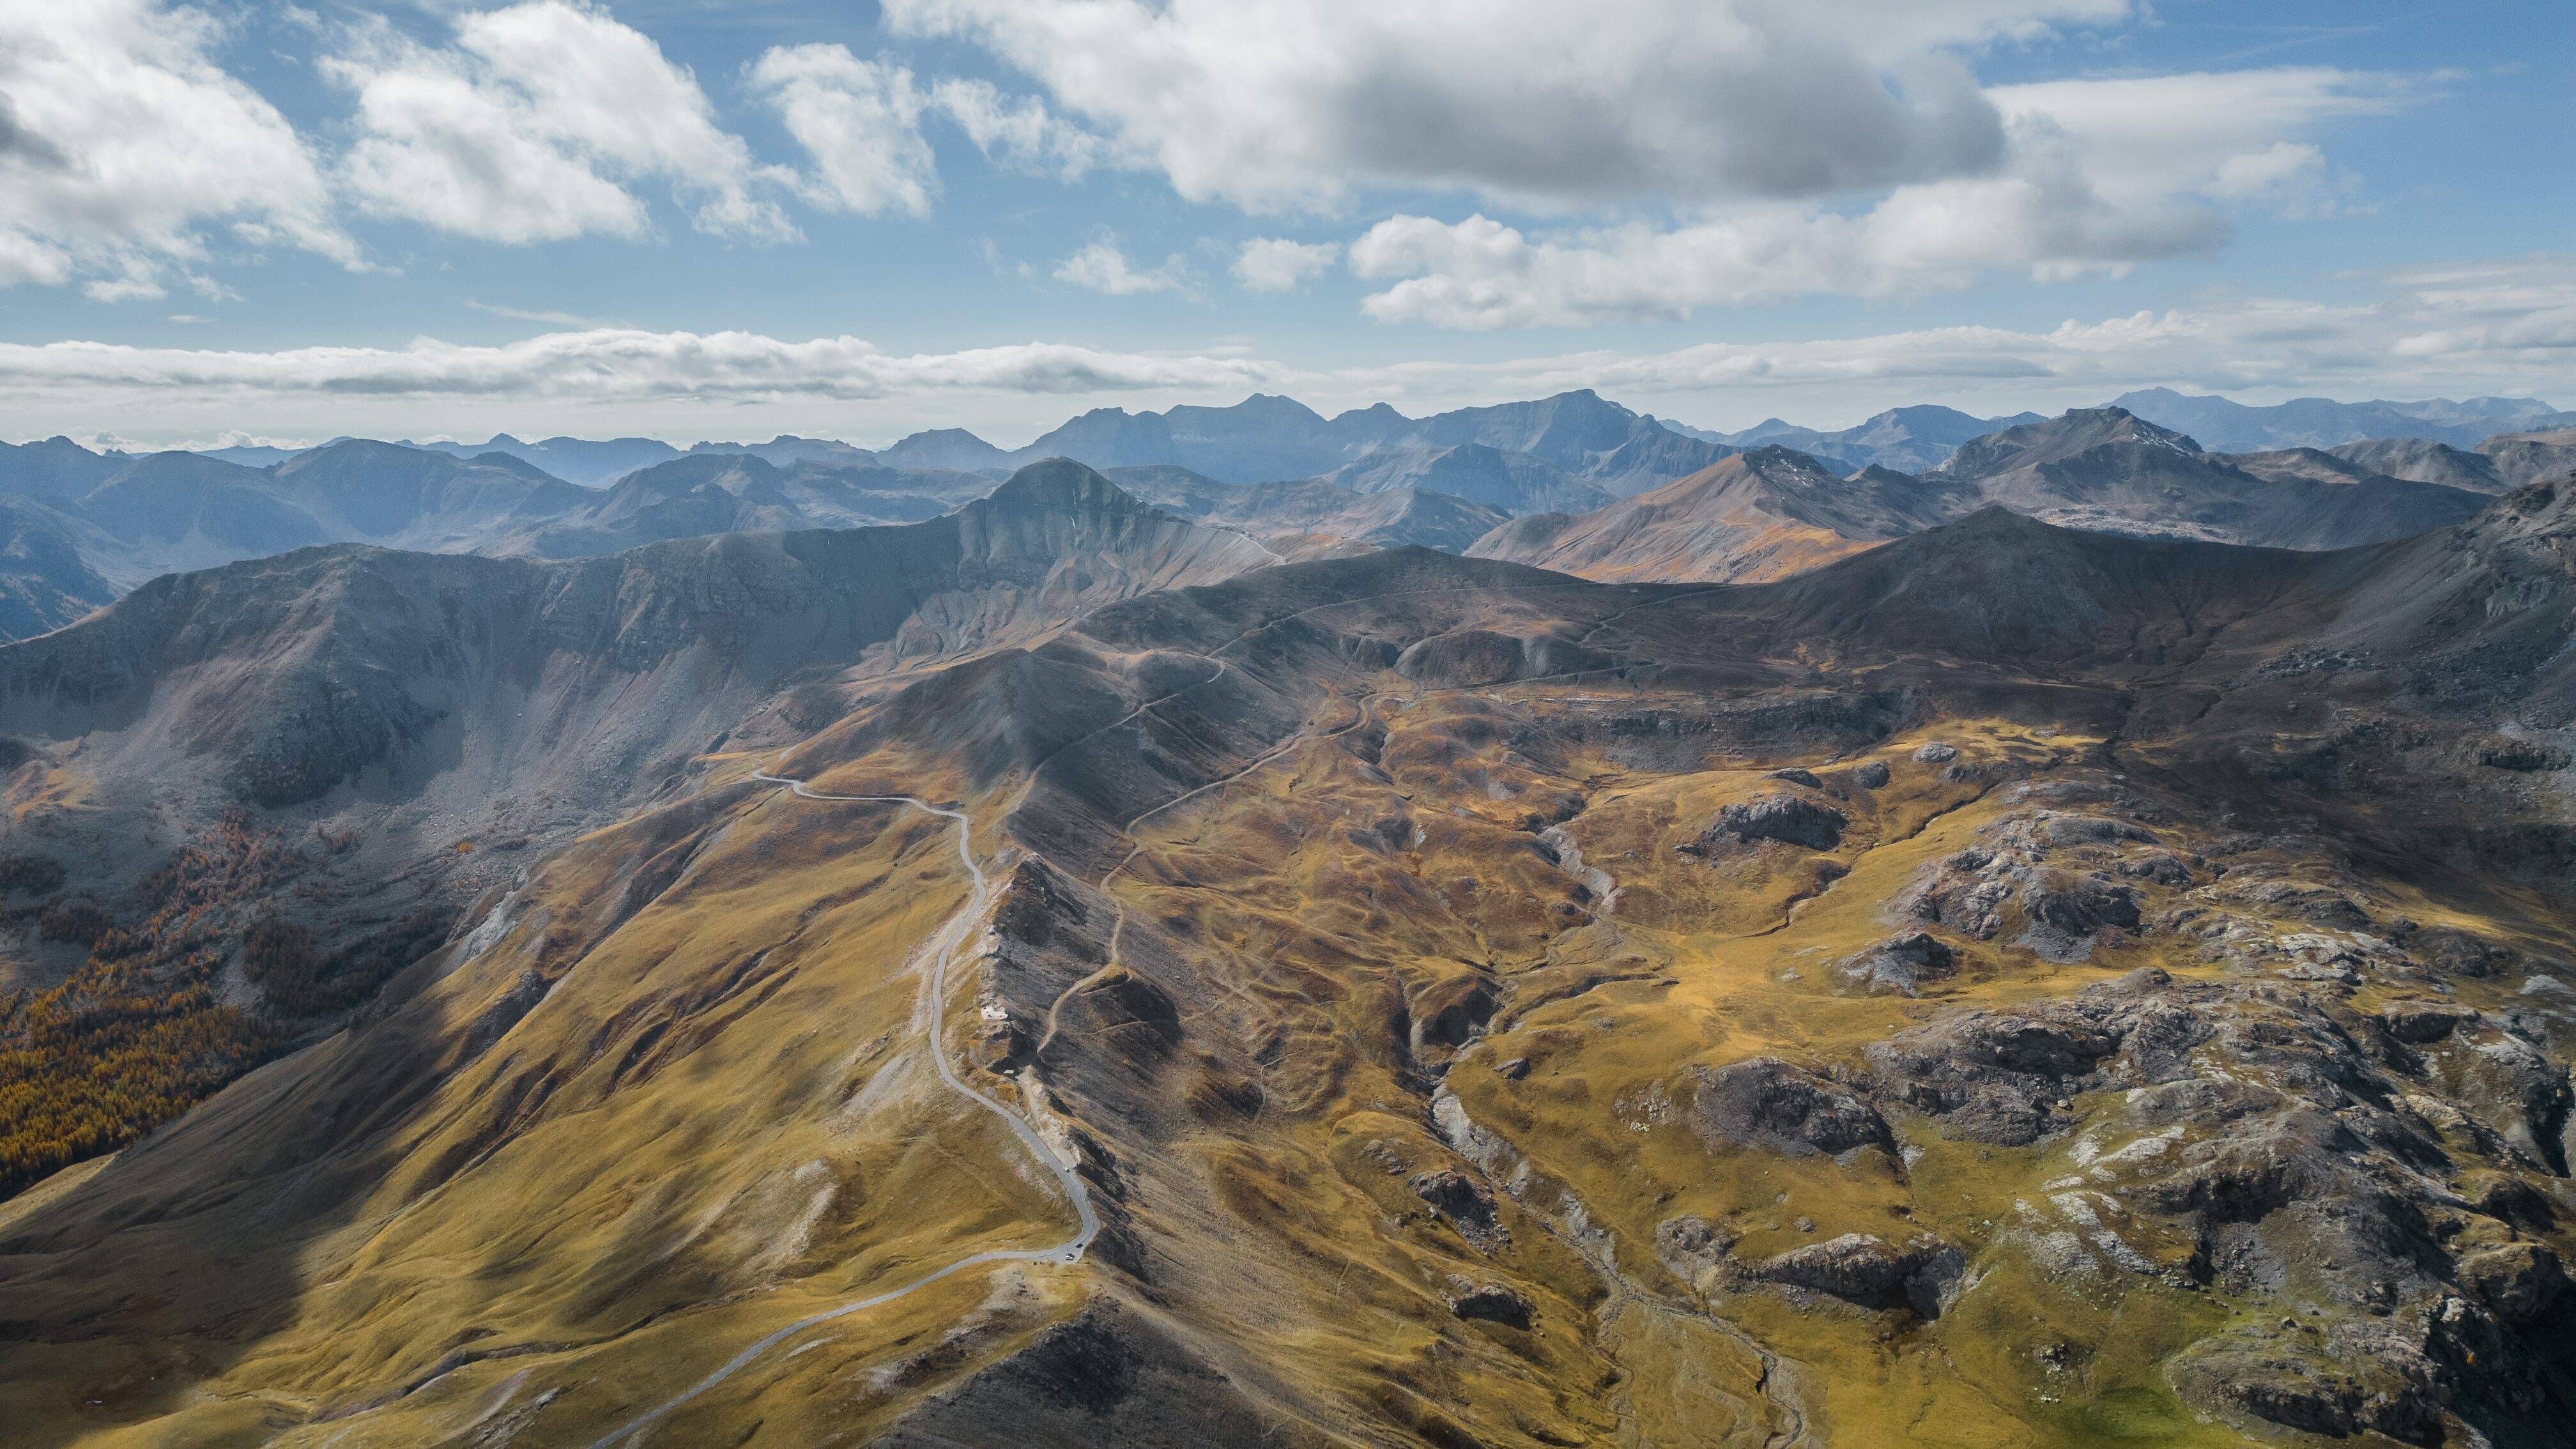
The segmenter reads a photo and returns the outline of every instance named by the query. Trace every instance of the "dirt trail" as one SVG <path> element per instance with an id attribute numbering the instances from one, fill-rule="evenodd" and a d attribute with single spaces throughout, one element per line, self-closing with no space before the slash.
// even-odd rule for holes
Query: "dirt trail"
<path id="1" fill-rule="evenodd" d="M 733 1376 L 773 1347 L 818 1325 L 898 1299 L 961 1272 L 988 1264 L 1008 1262 L 1079 1263 L 1102 1226 L 1076 1164 L 1063 1161 L 1024 1116 L 966 1083 L 950 1063 L 939 1028 L 952 961 L 989 904 L 990 888 L 986 873 L 971 853 L 971 816 L 908 796 L 855 796 L 818 793 L 804 783 L 764 771 L 754 772 L 757 781 L 786 786 L 797 798 L 824 803 L 898 803 L 956 823 L 959 858 L 971 877 L 970 897 L 925 944 L 933 963 L 928 986 L 931 1056 L 943 1085 L 1001 1119 L 1039 1162 L 1052 1173 L 1079 1216 L 1077 1231 L 1063 1242 L 1045 1248 L 985 1250 L 970 1254 L 897 1288 L 846 1302 L 804 1317 L 751 1344 L 695 1385 L 594 1441 L 593 1449 L 637 1442 L 673 1412 Z"/>

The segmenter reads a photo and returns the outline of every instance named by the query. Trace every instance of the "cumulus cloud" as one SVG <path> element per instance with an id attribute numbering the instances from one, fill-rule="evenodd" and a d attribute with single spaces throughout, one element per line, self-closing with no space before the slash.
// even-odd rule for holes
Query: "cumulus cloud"
<path id="1" fill-rule="evenodd" d="M 1766 0 L 1606 0 L 1575 7 L 1548 0 L 997 0 L 886 0 L 886 20 L 903 33 L 967 39 L 1039 82 L 1058 105 L 1161 169 L 1184 197 L 1266 209 L 1333 206 L 1355 185 L 1453 188 L 1517 207 L 1568 208 L 1645 196 L 1686 202 L 1820 197 L 1990 171 L 2004 156 L 2003 116 L 1955 59 L 1955 50 L 2063 24 L 2098 24 L 2128 13 L 2127 0 L 1967 0 L 1963 3 L 1776 4 Z"/>
<path id="2" fill-rule="evenodd" d="M 2330 116 L 2397 103 L 2375 77 L 2302 69 L 2025 85 L 1996 92 L 2008 134 L 2005 161 L 1997 173 L 1902 185 L 1862 212 L 1780 204 L 1705 210 L 1674 225 L 1632 223 L 1533 236 L 1479 214 L 1457 224 L 1403 214 L 1380 223 L 1351 245 L 1351 266 L 1361 277 L 1393 283 L 1362 303 L 1372 317 L 1473 330 L 1687 317 L 1700 308 L 1758 305 L 1815 293 L 1885 297 L 1964 287 L 1997 269 L 2045 281 L 2124 272 L 2137 264 L 2215 247 L 2232 232 L 2231 206 L 2315 210 L 2323 156 L 2312 144 L 2284 138 Z"/>
<path id="3" fill-rule="evenodd" d="M 1231 269 L 1239 284 L 1249 291 L 1268 293 L 1293 290 L 1304 281 L 1323 274 L 1342 253 L 1337 243 L 1304 243 L 1279 238 L 1254 238 L 1243 243 Z"/>
<path id="4" fill-rule="evenodd" d="M 1062 260 L 1050 273 L 1057 280 L 1090 291 L 1115 296 L 1165 294 L 1196 295 L 1196 285 L 1185 258 L 1173 253 L 1160 266 L 1142 270 L 1123 253 L 1114 237 L 1102 237 Z"/>
<path id="5" fill-rule="evenodd" d="M 918 126 L 926 101 L 909 69 L 889 62 L 861 60 L 838 43 L 771 48 L 750 68 L 749 85 L 776 110 L 787 130 L 813 159 L 817 171 L 797 188 L 808 200 L 833 210 L 873 216 L 895 211 L 918 218 L 929 215 L 938 185 L 934 157 Z"/>
<path id="6" fill-rule="evenodd" d="M 203 271 L 220 239 L 313 251 L 348 266 L 361 265 L 357 247 L 334 220 L 327 187 L 311 152 L 275 108 L 215 64 L 222 27 L 206 12 L 144 0 L 59 0 L 0 6 L 0 285 L 80 283 L 104 300 L 161 296 L 174 279 L 219 293 Z"/>
<path id="7" fill-rule="evenodd" d="M 524 244 L 596 233 L 636 237 L 649 231 L 649 213 L 635 185 L 662 182 L 692 210 L 693 226 L 710 233 L 762 241 L 789 239 L 796 231 L 776 204 L 758 193 L 777 178 L 756 167 L 744 141 L 721 128 L 692 73 L 668 60 L 651 39 L 597 9 L 569 0 L 536 1 L 456 17 L 452 47 L 424 47 L 377 23 L 323 67 L 357 96 L 356 137 L 340 165 L 346 190 L 364 210 L 486 240 Z"/>

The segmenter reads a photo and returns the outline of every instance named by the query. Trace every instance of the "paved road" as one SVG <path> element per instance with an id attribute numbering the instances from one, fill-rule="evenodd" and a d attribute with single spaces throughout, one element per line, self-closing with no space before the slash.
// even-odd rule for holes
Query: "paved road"
<path id="1" fill-rule="evenodd" d="M 1062 1160 L 1023 1115 L 964 1082 L 947 1058 L 940 1030 L 950 965 L 971 930 L 979 923 L 989 899 L 989 881 L 970 849 L 972 822 L 968 815 L 907 796 L 856 796 L 818 793 L 800 781 L 759 770 L 756 780 L 788 787 L 797 798 L 824 803 L 888 803 L 905 805 L 955 822 L 959 855 L 972 880 L 969 899 L 928 942 L 934 963 L 929 985 L 931 1054 L 942 1084 L 1003 1120 L 1038 1161 L 1052 1173 L 1078 1214 L 1078 1230 L 1063 1242 L 1046 1248 L 985 1250 L 961 1258 L 904 1285 L 808 1315 L 751 1344 L 695 1385 L 597 1440 L 593 1449 L 638 1441 L 671 1413 L 728 1379 L 771 1348 L 818 1325 L 892 1301 L 961 1272 L 988 1264 L 1007 1262 L 1079 1263 L 1102 1226 L 1075 1164 Z"/>

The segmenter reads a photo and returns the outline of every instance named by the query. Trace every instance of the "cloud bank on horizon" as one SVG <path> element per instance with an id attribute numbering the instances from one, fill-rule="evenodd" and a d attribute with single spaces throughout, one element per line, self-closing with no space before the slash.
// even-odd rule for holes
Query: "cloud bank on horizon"
<path id="1" fill-rule="evenodd" d="M 2280 4 L 2251 26 L 2200 7 L 2089 0 L 1783 5 L 1761 0 L 1365 0 L 886 0 L 872 25 L 799 0 L 673 7 L 566 0 L 387 8 L 63 0 L 0 12 L 0 434 L 28 436 L 149 405 L 179 437 L 218 415 L 294 432 L 596 423 L 702 432 L 734 420 L 820 433 L 958 420 L 1009 433 L 1076 398 L 1221 401 L 1252 386 L 1330 401 L 1463 402 L 1590 384 L 1715 422 L 1801 407 L 1845 416 L 1914 397 L 2066 401 L 2156 383 L 2267 394 L 2565 390 L 2576 331 L 2576 279 L 2560 147 L 2461 149 L 2512 116 L 2558 112 L 2512 23 L 2441 26 L 2397 6 Z M 2532 28 L 2571 28 L 2550 6 L 2530 6 Z"/>

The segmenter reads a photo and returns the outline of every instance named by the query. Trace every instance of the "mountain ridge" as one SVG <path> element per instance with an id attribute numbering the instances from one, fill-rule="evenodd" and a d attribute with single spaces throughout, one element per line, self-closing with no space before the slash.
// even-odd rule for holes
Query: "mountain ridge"
<path id="1" fill-rule="evenodd" d="M 238 1010 L 277 1000 L 281 935 L 408 907 L 389 880 L 470 886 L 453 925 L 402 938 L 371 1000 L 299 1016 L 302 1045 L 137 1142 L 0 1203 L 0 1271 L 19 1351 L 0 1358 L 0 1397 L 39 1443 L 114 1430 L 199 1439 L 239 1423 L 415 1442 L 491 1430 L 582 1443 L 646 1417 L 675 1442 L 739 1433 L 1296 1444 L 1684 1440 L 1723 1402 L 1730 1435 L 1913 1424 L 1962 1402 L 2032 1443 L 2081 1437 L 2103 1412 L 2258 1435 L 2318 1422 L 2544 1442 L 2576 1417 L 2556 1387 L 2566 1345 L 2498 1283 L 2571 1245 L 2557 1139 L 2576 1022 L 2547 987 L 2576 947 L 2562 904 L 2575 842 L 2545 789 L 2568 710 L 2563 651 L 2576 584 L 2570 499 L 2541 485 L 2430 535 L 2326 553 L 2080 532 L 1993 507 L 1761 584 L 1613 584 L 1413 547 L 1077 593 L 816 700 L 805 661 L 948 614 L 899 585 L 864 631 L 834 623 L 782 560 L 881 546 L 905 530 L 718 536 L 563 564 L 331 547 L 158 584 L 81 627 L 0 650 L 0 679 L 193 590 L 300 570 L 417 569 L 460 584 L 277 588 L 273 619 L 322 621 L 343 662 L 435 684 L 440 659 L 530 639 L 515 598 L 538 596 L 556 701 L 494 692 L 447 773 L 475 771 L 483 738 L 573 749 L 701 675 L 773 679 L 583 762 L 637 789 L 617 819 L 579 832 L 444 816 L 397 844 L 359 818 L 252 804 L 234 831 L 325 825 L 291 892 L 191 898 L 193 940 L 246 940 Z M 986 602 L 1012 609 L 1039 558 L 1240 561 L 1249 544 L 1181 523 L 1062 461 L 907 536 L 951 540 L 921 581 L 994 567 Z M 117 741 L 88 729 L 9 773 L 13 851 L 53 851 L 120 798 Z M 1060 1151 L 1102 1225 L 1085 1254 L 997 1263 L 1067 1242 L 1075 1214 L 1017 1137 L 943 1087 L 930 1052 Z M 307 634 L 229 609 L 149 633 L 208 659 L 268 658 Z M 1718 465 L 1785 505 L 1843 479 L 1777 448 Z M 115 952 L 161 939 L 117 896 Z M 1443 1363 L 1436 1404 L 1403 1384 L 1422 1355 Z M 500 771 L 483 784 L 531 802 L 552 782 Z"/>

